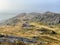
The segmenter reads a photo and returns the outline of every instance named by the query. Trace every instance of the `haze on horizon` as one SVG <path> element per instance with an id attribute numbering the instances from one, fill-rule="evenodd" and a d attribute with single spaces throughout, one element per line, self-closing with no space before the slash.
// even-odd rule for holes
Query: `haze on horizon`
<path id="1" fill-rule="evenodd" d="M 60 0 L 0 0 L 0 15 L 0 19 L 4 19 L 2 18 L 5 16 L 6 19 L 7 17 L 7 15 L 2 15 L 1 14 L 2 13 L 14 13 L 27 12 L 42 12 L 47 11 L 56 12 L 60 12 Z M 9 18 L 9 17 L 8 16 L 8 18 Z"/>

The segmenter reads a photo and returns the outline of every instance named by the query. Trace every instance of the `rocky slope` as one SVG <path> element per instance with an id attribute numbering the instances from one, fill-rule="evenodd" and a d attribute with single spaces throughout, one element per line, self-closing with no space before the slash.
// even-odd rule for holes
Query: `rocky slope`
<path id="1" fill-rule="evenodd" d="M 45 13 L 21 13 L 21 14 L 19 14 L 17 16 L 14 17 L 4 21 L 4 22 L 0 23 L 0 34 L 5 34 L 8 35 L 9 37 L 3 37 L 4 39 L 1 40 L 1 41 L 4 40 L 8 42 L 8 41 L 14 41 L 16 39 L 23 42 L 23 44 L 26 43 L 27 45 L 60 45 L 60 25 L 59 24 L 60 24 L 60 14 L 59 13 L 53 13 L 53 12 L 45 12 Z M 16 37 L 13 37 L 16 36 Z M 1 37 L 0 38 L 1 39 Z M 59 43 L 57 44 L 57 43 Z M 52 26 L 51 26 L 52 25 Z M 9 35 L 10 35 L 10 36 Z M 12 35 L 13 35 L 13 36 Z M 12 36 L 12 37 L 11 36 Z M 13 39 L 12 38 L 13 38 Z M 6 40 L 5 39 L 6 39 Z M 10 40 L 9 40 L 10 39 Z M 21 44 L 20 45 L 21 45 Z"/>
<path id="2" fill-rule="evenodd" d="M 10 24 L 14 25 L 19 22 L 27 21 L 30 22 L 30 21 L 35 22 L 40 22 L 45 23 L 51 25 L 59 24 L 60 22 L 60 14 L 58 13 L 48 12 L 44 12 L 46 13 L 22 13 L 17 15 L 17 16 L 5 21 L 3 24 L 4 25 L 5 24 L 9 25 Z"/>

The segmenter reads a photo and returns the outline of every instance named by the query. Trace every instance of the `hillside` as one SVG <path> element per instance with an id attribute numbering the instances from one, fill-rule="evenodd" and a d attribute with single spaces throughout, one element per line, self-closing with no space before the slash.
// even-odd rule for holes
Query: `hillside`
<path id="1" fill-rule="evenodd" d="M 14 36 L 28 38 L 25 40 L 25 38 L 24 41 L 21 42 L 25 43 L 27 45 L 60 45 L 60 14 L 58 13 L 48 12 L 44 12 L 46 13 L 24 13 L 18 14 L 18 15 L 14 17 L 4 21 L 5 22 L 0 23 L 0 34 L 11 36 Z M 27 40 L 28 39 L 33 40 L 28 43 L 23 42 L 26 41 L 29 42 Z M 34 43 L 29 43 L 33 41 L 37 41 Z M 20 41 L 22 40 L 18 40 Z"/>
<path id="2" fill-rule="evenodd" d="M 41 22 L 46 24 L 51 25 L 59 24 L 60 22 L 60 14 L 58 13 L 49 12 L 41 13 L 36 13 L 32 12 L 34 13 L 22 13 L 17 15 L 17 16 L 5 21 L 4 24 L 8 24 L 6 25 L 11 24 L 15 25 L 14 24 L 14 23 L 23 22 L 23 21 L 26 22 L 24 21 L 31 22 Z"/>

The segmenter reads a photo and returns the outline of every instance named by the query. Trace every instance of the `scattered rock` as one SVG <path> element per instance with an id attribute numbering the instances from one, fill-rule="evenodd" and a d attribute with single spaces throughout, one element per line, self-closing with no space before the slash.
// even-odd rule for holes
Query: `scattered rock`
<path id="1" fill-rule="evenodd" d="M 0 34 L 1 35 L 0 38 L 0 42 L 5 42 L 16 43 L 16 41 L 21 41 L 25 43 L 36 43 L 36 41 L 32 39 L 25 38 L 21 37 L 9 36 L 2 35 Z"/>

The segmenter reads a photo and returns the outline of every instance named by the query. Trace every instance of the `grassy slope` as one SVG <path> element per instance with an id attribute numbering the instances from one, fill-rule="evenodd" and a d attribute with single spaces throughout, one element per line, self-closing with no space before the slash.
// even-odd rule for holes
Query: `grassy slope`
<path id="1" fill-rule="evenodd" d="M 2 34 L 11 35 L 20 36 L 28 38 L 31 38 L 35 36 L 36 37 L 40 37 L 36 40 L 38 40 L 38 44 L 35 45 L 38 45 L 40 40 L 42 41 L 49 42 L 51 42 L 49 44 L 52 45 L 59 45 L 60 41 L 60 34 L 59 30 L 60 28 L 59 28 L 56 26 L 55 26 L 51 28 L 50 26 L 44 25 L 40 23 L 32 22 L 29 23 L 30 25 L 34 25 L 36 27 L 29 28 L 31 27 L 27 28 L 23 28 L 22 25 L 24 23 L 19 23 L 15 26 L 4 26 L 0 27 L 0 33 Z M 53 34 L 45 33 L 41 34 L 40 31 L 39 33 L 37 29 L 42 29 L 40 28 L 44 28 L 48 30 L 52 30 L 56 32 L 58 34 Z M 59 44 L 57 44 L 57 43 L 58 43 Z M 47 44 L 47 45 L 48 45 L 48 44 Z"/>

